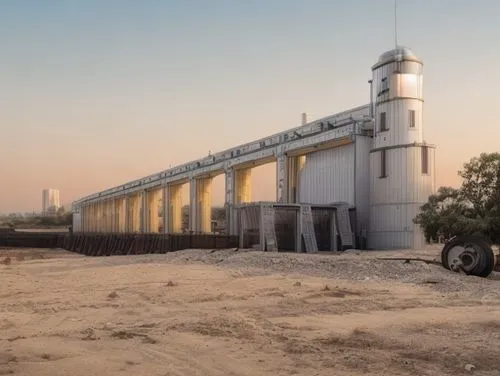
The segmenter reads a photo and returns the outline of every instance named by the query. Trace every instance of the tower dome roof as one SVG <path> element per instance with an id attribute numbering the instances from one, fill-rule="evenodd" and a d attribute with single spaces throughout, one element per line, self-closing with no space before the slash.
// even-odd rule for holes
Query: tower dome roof
<path id="1" fill-rule="evenodd" d="M 397 47 L 382 54 L 379 59 L 377 63 L 372 68 L 376 68 L 389 62 L 396 61 L 401 61 L 405 60 L 414 61 L 421 63 L 423 62 L 414 54 L 410 48 L 403 46 L 397 46 Z"/>

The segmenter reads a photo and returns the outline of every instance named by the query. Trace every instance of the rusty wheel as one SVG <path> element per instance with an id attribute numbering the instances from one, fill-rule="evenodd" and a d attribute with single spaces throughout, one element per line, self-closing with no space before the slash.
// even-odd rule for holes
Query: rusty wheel
<path id="1" fill-rule="evenodd" d="M 457 272 L 463 272 L 468 275 L 472 275 L 482 277 L 486 277 L 490 275 L 495 266 L 495 259 L 493 251 L 490 245 L 485 239 L 478 236 L 466 236 L 455 238 L 448 242 L 444 247 L 441 254 L 442 264 L 447 269 Z"/>

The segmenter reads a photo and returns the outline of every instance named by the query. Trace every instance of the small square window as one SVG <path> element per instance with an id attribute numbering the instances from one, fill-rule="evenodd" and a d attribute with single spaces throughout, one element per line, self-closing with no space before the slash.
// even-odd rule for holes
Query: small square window
<path id="1" fill-rule="evenodd" d="M 409 110 L 409 126 L 410 128 L 414 128 L 416 125 L 416 119 L 415 110 Z"/>
<path id="2" fill-rule="evenodd" d="M 380 178 L 384 178 L 387 177 L 387 165 L 386 150 L 381 150 L 380 171 Z"/>
<path id="3" fill-rule="evenodd" d="M 381 112 L 380 115 L 380 131 L 386 131 L 388 130 L 387 125 L 386 112 Z"/>

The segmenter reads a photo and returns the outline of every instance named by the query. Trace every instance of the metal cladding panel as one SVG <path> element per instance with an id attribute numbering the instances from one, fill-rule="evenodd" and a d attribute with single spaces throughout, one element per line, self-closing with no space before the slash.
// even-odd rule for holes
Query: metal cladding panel
<path id="1" fill-rule="evenodd" d="M 412 222 L 419 211 L 420 206 L 427 202 L 429 195 L 435 192 L 435 170 L 434 163 L 435 153 L 433 148 L 428 147 L 428 173 L 422 173 L 422 147 L 416 146 L 386 150 L 387 168 L 387 177 L 380 178 L 381 164 L 381 151 L 371 152 L 370 157 L 370 222 L 368 246 L 372 248 L 414 248 L 424 245 L 422 231 Z"/>
<path id="2" fill-rule="evenodd" d="M 423 98 L 423 64 L 418 62 L 408 61 L 404 61 L 402 62 L 392 62 L 384 65 L 373 70 L 372 75 L 373 82 L 372 91 L 373 98 L 376 103 L 384 101 L 394 97 L 394 94 L 404 95 L 405 94 L 417 94 L 412 96 Z M 405 90 L 401 90 L 401 84 L 412 76 L 416 76 L 418 78 L 413 87 L 414 88 L 413 93 L 409 93 Z"/>
<path id="3" fill-rule="evenodd" d="M 377 106 L 375 111 L 376 127 L 376 134 L 374 146 L 376 148 L 413 143 L 416 142 L 420 143 L 423 139 L 423 102 L 417 99 L 404 99 L 382 103 Z M 385 112 L 387 128 L 389 128 L 385 131 L 380 131 L 380 117 L 382 112 Z M 415 127 L 410 126 L 410 110 L 415 111 Z"/>
<path id="4" fill-rule="evenodd" d="M 391 205 L 372 207 L 370 214 L 370 222 L 372 226 L 369 233 L 368 246 L 375 249 L 398 249 L 421 248 L 425 245 L 425 240 L 422 232 L 418 225 L 413 223 L 413 219 L 421 204 L 391 204 Z"/>
<path id="5" fill-rule="evenodd" d="M 420 62 L 408 61 L 395 61 L 379 67 L 373 71 L 372 93 L 375 104 L 375 148 L 405 144 L 423 141 L 423 66 Z M 415 111 L 414 128 L 410 124 L 410 110 Z M 381 127 L 381 113 L 385 113 L 386 131 Z"/>
<path id="6" fill-rule="evenodd" d="M 81 232 L 82 230 L 82 220 L 81 211 L 77 211 L 73 212 L 73 217 L 72 221 L 73 231 L 76 232 Z"/>
<path id="7" fill-rule="evenodd" d="M 434 169 L 435 149 L 430 147 L 428 149 L 428 174 L 422 173 L 422 147 L 415 146 L 392 149 L 385 150 L 387 162 L 387 177 L 383 178 L 380 177 L 381 167 L 381 150 L 370 153 L 371 185 L 370 200 L 371 206 L 392 203 L 425 203 L 430 195 L 435 189 L 434 179 L 435 173 Z"/>
<path id="8" fill-rule="evenodd" d="M 355 162 L 354 143 L 331 149 L 324 150 L 312 153 L 306 155 L 306 160 L 299 179 L 299 202 L 315 204 L 327 204 L 342 201 L 354 205 L 354 180 Z"/>
<path id="9" fill-rule="evenodd" d="M 356 135 L 355 144 L 355 175 L 355 201 L 358 233 L 362 234 L 363 230 L 368 230 L 369 219 L 370 191 L 370 152 L 373 142 L 373 138 L 366 136 Z"/>

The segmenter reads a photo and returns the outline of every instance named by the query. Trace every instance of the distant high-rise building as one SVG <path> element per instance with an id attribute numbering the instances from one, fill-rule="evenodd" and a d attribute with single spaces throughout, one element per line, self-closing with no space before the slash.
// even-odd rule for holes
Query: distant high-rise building
<path id="1" fill-rule="evenodd" d="M 51 214 L 55 214 L 60 207 L 60 201 L 59 190 L 50 188 L 48 189 L 44 189 L 42 193 L 42 214 L 45 215 Z"/>

